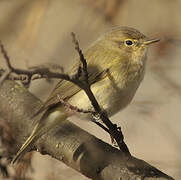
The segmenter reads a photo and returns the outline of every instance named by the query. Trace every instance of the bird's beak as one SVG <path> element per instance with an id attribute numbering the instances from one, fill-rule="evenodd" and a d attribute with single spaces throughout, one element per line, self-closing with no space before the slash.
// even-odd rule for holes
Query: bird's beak
<path id="1" fill-rule="evenodd" d="M 146 41 L 145 39 L 144 44 L 147 45 L 158 42 L 159 41 L 161 40 L 159 39 L 149 39 L 147 40 Z"/>

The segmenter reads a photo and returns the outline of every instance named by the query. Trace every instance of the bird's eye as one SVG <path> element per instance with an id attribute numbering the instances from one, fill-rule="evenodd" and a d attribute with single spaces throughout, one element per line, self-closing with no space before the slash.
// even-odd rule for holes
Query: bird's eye
<path id="1" fill-rule="evenodd" d="M 132 46 L 133 45 L 133 41 L 131 40 L 126 40 L 125 43 L 127 46 Z"/>

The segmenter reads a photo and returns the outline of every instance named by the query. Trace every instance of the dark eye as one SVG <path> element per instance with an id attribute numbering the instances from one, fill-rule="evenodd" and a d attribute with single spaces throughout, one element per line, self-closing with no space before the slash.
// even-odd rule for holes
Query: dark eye
<path id="1" fill-rule="evenodd" d="M 125 43 L 128 47 L 129 46 L 133 45 L 133 41 L 131 40 L 126 40 Z"/>

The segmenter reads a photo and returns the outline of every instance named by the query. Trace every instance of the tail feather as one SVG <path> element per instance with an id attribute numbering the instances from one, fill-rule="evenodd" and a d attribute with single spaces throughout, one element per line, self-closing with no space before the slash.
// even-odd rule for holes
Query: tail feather
<path id="1" fill-rule="evenodd" d="M 47 110 L 39 121 L 35 126 L 31 134 L 22 146 L 15 156 L 11 162 L 13 164 L 23 157 L 25 153 L 29 151 L 36 140 L 44 134 L 46 133 L 52 128 L 56 125 L 63 123 L 61 122 L 67 119 L 67 115 L 68 114 L 64 113 L 63 109 L 58 110 L 60 111 L 56 111 L 50 112 L 53 110 Z"/>
<path id="2" fill-rule="evenodd" d="M 34 143 L 38 137 L 37 131 L 38 125 L 37 123 L 37 127 L 36 125 L 33 131 L 26 141 L 25 142 L 21 147 L 20 149 L 15 156 L 11 162 L 13 164 L 21 159 L 21 157 L 23 157 L 27 151 L 28 152 L 31 148 L 31 147 Z"/>

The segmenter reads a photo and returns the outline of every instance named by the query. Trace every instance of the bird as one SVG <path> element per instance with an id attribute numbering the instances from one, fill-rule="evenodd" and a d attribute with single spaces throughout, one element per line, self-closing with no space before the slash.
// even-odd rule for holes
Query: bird
<path id="1" fill-rule="evenodd" d="M 103 110 L 105 110 L 108 116 L 110 117 L 125 108 L 131 101 L 144 77 L 147 58 L 147 51 L 150 44 L 158 42 L 160 39 L 150 39 L 136 29 L 128 27 L 116 27 L 101 36 L 87 48 L 83 54 L 87 62 L 88 80 L 91 86 L 91 89 L 95 97 Z M 55 87 L 48 98 L 40 109 L 37 111 L 36 116 L 37 115 L 43 112 L 42 116 L 35 126 L 32 132 L 15 156 L 12 161 L 13 164 L 22 157 L 29 150 L 36 140 L 46 133 L 55 126 L 59 125 L 73 114 L 66 110 L 66 107 L 60 102 L 59 98 L 60 98 L 70 104 L 81 109 L 93 109 L 90 101 L 85 92 L 78 86 L 66 80 L 60 80 Z M 78 59 L 67 72 L 71 75 L 75 73 L 79 65 Z M 90 115 L 79 115 L 86 119 L 91 119 Z"/>

